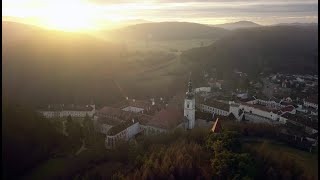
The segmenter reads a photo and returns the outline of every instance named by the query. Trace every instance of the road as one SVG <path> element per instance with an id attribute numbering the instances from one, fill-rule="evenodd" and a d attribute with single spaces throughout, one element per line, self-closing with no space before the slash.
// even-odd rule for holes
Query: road
<path id="1" fill-rule="evenodd" d="M 83 151 L 87 149 L 85 146 L 85 142 L 83 138 L 82 141 L 82 145 L 79 150 L 75 153 L 76 157 L 78 155 Z"/>

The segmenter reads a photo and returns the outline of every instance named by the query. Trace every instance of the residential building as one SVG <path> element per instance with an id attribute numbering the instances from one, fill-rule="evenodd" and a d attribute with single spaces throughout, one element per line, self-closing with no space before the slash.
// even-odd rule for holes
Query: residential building
<path id="1" fill-rule="evenodd" d="M 305 99 L 304 100 L 303 102 L 304 106 L 308 107 L 312 107 L 313 108 L 318 109 L 318 96 L 311 96 Z"/>
<path id="2" fill-rule="evenodd" d="M 40 113 L 45 117 L 48 118 L 57 118 L 68 117 L 69 115 L 72 117 L 79 117 L 83 118 L 87 115 L 92 118 L 95 112 L 95 105 L 84 105 L 86 106 L 80 105 L 73 105 L 75 104 L 67 105 L 61 104 L 57 104 L 55 105 L 49 105 L 45 108 L 41 108 L 37 111 Z"/>

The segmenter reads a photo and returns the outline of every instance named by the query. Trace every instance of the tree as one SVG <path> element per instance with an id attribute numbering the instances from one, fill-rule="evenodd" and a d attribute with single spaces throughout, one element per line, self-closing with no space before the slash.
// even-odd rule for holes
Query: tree
<path id="1" fill-rule="evenodd" d="M 234 131 L 224 131 L 224 132 L 217 134 L 211 133 L 211 131 L 208 137 L 207 136 L 206 145 L 208 149 L 214 150 L 214 143 L 219 140 L 222 144 L 222 147 L 220 148 L 232 151 L 239 151 L 241 147 L 241 145 L 239 141 L 239 133 L 238 133 Z"/>
<path id="2" fill-rule="evenodd" d="M 32 109 L 22 106 L 8 105 L 4 103 L 2 111 L 3 112 L 2 121 L 2 141 L 3 149 L 2 153 L 3 165 L 3 171 L 7 179 L 18 179 L 18 177 L 24 175 L 27 171 L 36 166 L 40 163 L 50 158 L 61 146 L 63 139 L 63 137 L 52 124 L 51 122 L 40 115 Z"/>
<path id="3" fill-rule="evenodd" d="M 96 136 L 94 129 L 94 125 L 93 122 L 88 115 L 87 113 L 83 121 L 83 135 L 87 143 L 93 143 L 97 137 Z"/>
<path id="4" fill-rule="evenodd" d="M 70 115 L 67 117 L 66 128 L 66 132 L 67 132 L 69 136 L 68 135 L 68 140 L 71 145 L 72 149 L 74 148 L 78 148 L 78 146 L 81 146 L 81 139 L 83 138 L 84 134 L 83 130 L 79 123 L 73 121 L 71 116 Z"/>

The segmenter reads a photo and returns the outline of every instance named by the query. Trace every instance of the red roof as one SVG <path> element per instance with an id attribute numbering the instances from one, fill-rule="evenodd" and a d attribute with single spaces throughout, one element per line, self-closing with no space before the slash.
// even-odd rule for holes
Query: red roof
<path id="1" fill-rule="evenodd" d="M 305 99 L 306 102 L 315 103 L 313 104 L 318 104 L 318 96 L 316 95 L 312 96 L 311 96 Z"/>
<path id="2" fill-rule="evenodd" d="M 147 124 L 148 125 L 157 127 L 165 129 L 169 129 L 174 128 L 178 125 L 183 122 L 183 117 L 184 119 L 183 112 L 179 110 L 176 108 L 171 107 L 162 110 L 153 117 Z"/>
<path id="3" fill-rule="evenodd" d="M 137 120 L 141 123 L 145 124 L 146 122 L 152 118 L 153 117 L 145 114 L 139 114 L 126 111 L 122 111 L 122 110 L 117 108 L 109 107 L 106 106 L 96 112 L 96 115 L 101 118 L 105 117 L 109 117 L 117 119 L 120 119 L 125 121 L 128 120 L 132 120 L 132 118 L 136 119 Z"/>
<path id="4" fill-rule="evenodd" d="M 288 106 L 287 106 L 283 108 L 279 109 L 283 112 L 290 112 L 294 110 L 295 109 L 294 106 L 290 105 Z"/>
<path id="5" fill-rule="evenodd" d="M 268 107 L 260 105 L 255 104 L 251 104 L 243 102 L 240 104 L 247 106 L 252 107 L 256 109 L 258 109 L 264 111 L 271 112 L 275 112 L 278 110 L 268 108 Z"/>
<path id="6" fill-rule="evenodd" d="M 213 133 L 220 133 L 222 129 L 221 123 L 220 122 L 218 117 L 214 124 L 212 130 Z"/>

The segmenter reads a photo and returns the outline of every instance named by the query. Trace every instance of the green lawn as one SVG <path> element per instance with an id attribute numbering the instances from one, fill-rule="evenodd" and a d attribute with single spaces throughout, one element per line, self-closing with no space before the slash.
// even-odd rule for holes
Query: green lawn
<path id="1" fill-rule="evenodd" d="M 318 176 L 318 152 L 316 147 L 316 151 L 312 152 L 312 153 L 293 148 L 292 148 L 280 143 L 269 141 L 268 140 L 266 144 L 265 144 L 267 149 L 271 152 L 277 153 L 281 153 L 289 158 L 291 158 L 297 162 L 297 163 L 302 165 L 304 169 L 308 174 L 312 174 L 317 180 Z M 263 145 L 263 142 L 252 142 L 248 143 L 244 143 L 258 149 Z"/>
<path id="2" fill-rule="evenodd" d="M 80 171 L 80 172 L 85 169 L 93 163 L 93 161 L 98 160 L 105 158 L 105 157 L 108 152 L 104 147 L 103 138 L 104 136 L 101 135 L 102 141 L 97 141 L 89 145 L 86 150 L 81 152 L 79 155 L 75 156 L 74 154 L 75 150 L 72 154 L 64 157 L 54 158 L 50 159 L 40 164 L 24 177 L 22 179 L 30 180 L 37 179 L 66 179 L 68 176 L 76 174 Z"/>

